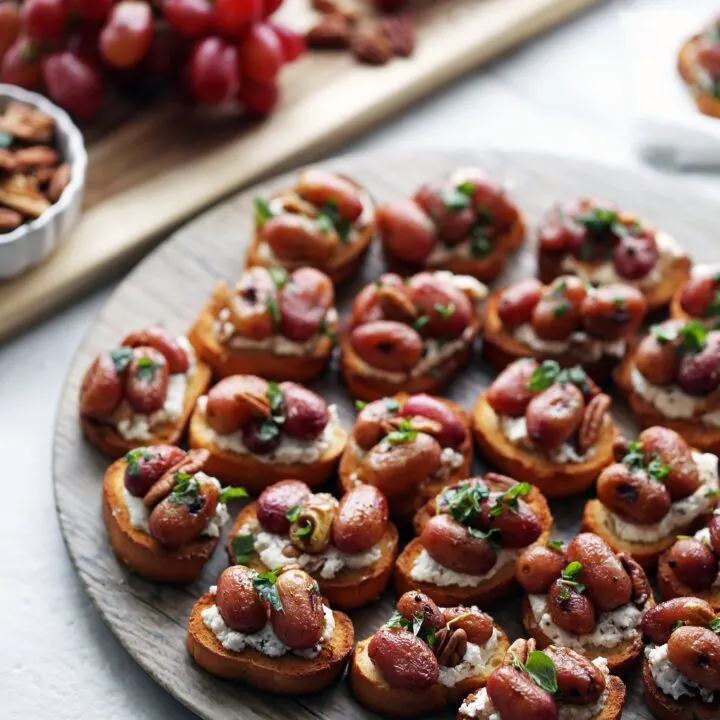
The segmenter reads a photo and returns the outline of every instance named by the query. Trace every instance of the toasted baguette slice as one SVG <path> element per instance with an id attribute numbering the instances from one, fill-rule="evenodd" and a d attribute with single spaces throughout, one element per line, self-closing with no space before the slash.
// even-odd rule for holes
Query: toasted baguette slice
<path id="1" fill-rule="evenodd" d="M 670 566 L 668 560 L 668 550 L 660 556 L 658 563 L 658 575 L 657 582 L 660 593 L 663 600 L 667 600 L 678 597 L 696 597 L 704 600 L 710 604 L 716 612 L 720 611 L 720 587 L 711 588 L 706 591 L 697 591 L 692 589 L 680 580 L 675 572 Z"/>
<path id="2" fill-rule="evenodd" d="M 228 485 L 241 485 L 251 493 L 258 494 L 265 488 L 281 480 L 290 478 L 303 481 L 312 488 L 322 485 L 329 479 L 335 469 L 346 443 L 347 434 L 339 425 L 335 425 L 332 444 L 317 462 L 288 464 L 265 462 L 255 455 L 234 453 L 223 449 L 213 442 L 210 429 L 202 412 L 197 408 L 191 417 L 189 429 L 189 444 L 191 448 L 206 448 L 210 454 L 204 469 L 207 473 L 216 477 Z"/>
<path id="3" fill-rule="evenodd" d="M 397 553 L 398 535 L 396 527 L 390 522 L 381 541 L 381 557 L 374 565 L 356 569 L 345 568 L 332 578 L 324 578 L 317 574 L 310 573 L 319 584 L 321 595 L 327 599 L 331 606 L 346 610 L 360 607 L 377 599 L 385 589 L 390 579 Z M 236 565 L 237 561 L 232 545 L 233 539 L 238 535 L 241 528 L 249 523 L 257 522 L 257 503 L 252 503 L 244 508 L 238 515 L 230 532 L 226 546 L 230 563 Z M 248 561 L 243 564 L 261 573 L 274 569 L 264 565 L 257 554 L 253 552 Z M 293 558 L 288 558 L 288 564 L 292 564 Z"/>
<path id="4" fill-rule="evenodd" d="M 588 645 L 580 652 L 591 660 L 600 657 L 606 658 L 610 673 L 623 674 L 629 671 L 641 656 L 644 648 L 641 634 L 639 630 L 636 638 L 624 641 L 619 645 L 611 649 L 605 647 L 601 648 Z M 529 636 L 535 639 L 539 649 L 543 649 L 553 644 L 559 644 L 551 640 L 542 630 L 538 624 L 532 611 L 528 596 L 524 594 L 522 602 L 522 622 Z M 655 606 L 652 597 L 648 601 L 650 606 Z"/>
<path id="5" fill-rule="evenodd" d="M 656 565 L 661 554 L 674 544 L 678 534 L 688 534 L 704 525 L 711 518 L 712 511 L 702 515 L 686 525 L 680 527 L 671 534 L 651 544 L 639 543 L 619 538 L 614 532 L 611 526 L 607 508 L 598 499 L 592 499 L 586 503 L 581 522 L 581 530 L 594 533 L 604 539 L 616 553 L 624 552 L 631 556 L 646 570 L 650 570 Z"/>
<path id="6" fill-rule="evenodd" d="M 350 687 L 357 700 L 364 706 L 381 716 L 405 718 L 425 717 L 441 711 L 450 705 L 457 705 L 469 693 L 484 687 L 488 676 L 501 665 L 509 644 L 507 636 L 499 626 L 495 625 L 498 635 L 497 650 L 481 673 L 461 681 L 451 688 L 437 683 L 423 690 L 413 690 L 391 687 L 384 679 L 368 655 L 369 638 L 359 642 L 353 655 L 350 673 Z"/>
<path id="7" fill-rule="evenodd" d="M 606 680 L 609 690 L 607 698 L 600 712 L 592 716 L 589 720 L 618 720 L 622 717 L 623 709 L 625 703 L 626 689 L 625 685 L 621 679 L 613 675 L 609 675 Z M 471 716 L 459 711 L 455 720 L 488 720 L 485 718 L 479 718 Z M 465 700 L 471 703 L 475 698 L 477 693 L 474 693 Z M 580 708 L 583 706 L 571 706 Z"/>
<path id="8" fill-rule="evenodd" d="M 602 356 L 599 360 L 592 362 L 586 362 L 576 353 L 567 353 L 557 354 L 541 353 L 516 339 L 512 334 L 507 331 L 500 318 L 498 310 L 502 295 L 503 288 L 493 292 L 489 297 L 484 307 L 483 332 L 483 342 L 482 349 L 483 353 L 494 367 L 501 370 L 519 358 L 533 357 L 539 360 L 555 360 L 563 367 L 572 367 L 580 364 L 595 381 L 601 382 L 609 377 L 613 368 L 618 362 L 618 358 L 607 355 Z"/>
<path id="9" fill-rule="evenodd" d="M 634 391 L 631 380 L 631 373 L 634 366 L 634 356 L 631 351 L 613 373 L 613 378 L 617 386 L 626 397 L 636 420 L 644 428 L 659 425 L 672 429 L 679 434 L 693 447 L 704 452 L 720 454 L 720 428 L 711 427 L 695 420 L 666 418 L 660 411 Z"/>
<path id="10" fill-rule="evenodd" d="M 104 453 L 113 458 L 121 457 L 131 450 L 141 445 L 146 446 L 161 444 L 177 445 L 182 437 L 198 398 L 206 392 L 211 380 L 211 370 L 205 363 L 198 361 L 195 372 L 188 384 L 185 395 L 182 417 L 175 421 L 165 423 L 157 427 L 154 436 L 145 440 L 127 440 L 112 426 L 81 415 L 80 419 L 83 432 L 87 439 Z"/>
<path id="11" fill-rule="evenodd" d="M 187 647 L 190 654 L 197 664 L 212 675 L 226 679 L 240 681 L 276 695 L 308 695 L 320 692 L 340 676 L 352 651 L 354 640 L 354 630 L 351 620 L 343 613 L 334 610 L 335 630 L 331 639 L 325 643 L 319 655 L 311 660 L 290 654 L 279 657 L 270 657 L 251 649 L 238 652 L 225 650 L 210 629 L 205 626 L 202 619 L 202 611 L 213 606 L 215 602 L 214 596 L 206 592 L 193 607 L 188 625 Z"/>
<path id="12" fill-rule="evenodd" d="M 164 547 L 148 534 L 133 527 L 130 522 L 129 514 L 124 498 L 124 476 L 127 463 L 121 458 L 113 463 L 106 472 L 103 482 L 103 515 L 112 548 L 119 560 L 140 576 L 152 581 L 168 583 L 189 583 L 197 578 L 218 544 L 218 538 L 201 538 L 176 549 L 169 549 Z"/>
<path id="13" fill-rule="evenodd" d="M 214 329 L 214 324 L 220 309 L 219 300 L 224 300 L 225 294 L 218 296 L 218 290 L 226 285 L 222 281 L 188 333 L 188 338 L 200 358 L 207 362 L 217 377 L 222 378 L 237 374 L 249 374 L 276 381 L 292 381 L 300 383 L 310 382 L 324 372 L 329 364 L 334 344 L 328 335 L 320 338 L 310 355 L 278 355 L 265 350 L 228 348 L 217 339 Z"/>
<path id="14" fill-rule="evenodd" d="M 720 715 L 720 694 L 716 693 L 716 697 L 712 703 L 706 703 L 698 698 L 683 697 L 677 700 L 661 691 L 653 679 L 647 659 L 644 659 L 642 667 L 642 677 L 645 702 L 655 716 L 664 720 L 716 720 Z"/>
<path id="15" fill-rule="evenodd" d="M 501 568 L 491 577 L 481 581 L 476 587 L 465 587 L 454 585 L 440 587 L 430 583 L 414 581 L 410 575 L 415 562 L 423 548 L 420 538 L 414 538 L 398 556 L 395 568 L 394 583 L 397 595 L 401 595 L 405 592 L 417 589 L 431 597 L 437 604 L 444 606 L 470 605 L 474 604 L 481 605 L 504 597 L 518 585 L 515 575 L 515 562 L 511 562 Z M 543 529 L 542 533 L 533 545 L 546 544 L 551 538 L 554 523 L 547 501 L 536 488 L 524 499 L 538 518 Z M 417 531 L 421 532 L 428 517 L 427 510 L 423 507 L 416 516 L 415 525 Z"/>
<path id="16" fill-rule="evenodd" d="M 518 220 L 512 225 L 508 231 L 498 238 L 491 252 L 483 258 L 470 258 L 460 257 L 448 259 L 441 264 L 434 264 L 430 266 L 423 263 L 419 264 L 408 263 L 399 259 L 383 245 L 383 254 L 390 271 L 407 276 L 426 270 L 435 270 L 440 269 L 447 270 L 456 274 L 472 276 L 482 282 L 490 282 L 500 275 L 506 267 L 509 256 L 521 246 L 525 238 L 526 230 L 526 224 L 523 217 L 519 216 Z"/>
<path id="17" fill-rule="evenodd" d="M 534 484 L 549 498 L 560 498 L 578 494 L 584 492 L 594 484 L 601 470 L 614 461 L 613 444 L 619 432 L 613 421 L 605 422 L 602 428 L 592 456 L 583 462 L 571 464 L 556 463 L 547 458 L 520 447 L 510 442 L 499 427 L 497 416 L 483 393 L 479 398 L 473 411 L 472 424 L 475 439 L 482 452 L 493 464 L 512 477 L 524 479 Z"/>
<path id="18" fill-rule="evenodd" d="M 440 398 L 445 404 L 449 406 L 460 420 L 466 430 L 466 439 L 456 450 L 464 456 L 464 462 L 460 467 L 455 469 L 444 479 L 428 478 L 414 494 L 393 498 L 388 498 L 391 518 L 400 524 L 410 524 L 419 508 L 430 498 L 435 496 L 446 486 L 469 477 L 473 458 L 472 440 L 469 415 L 464 409 L 452 401 L 445 398 Z M 339 471 L 340 484 L 344 494 L 355 488 L 356 484 L 352 477 L 359 464 L 359 460 L 354 450 L 353 443 L 349 441 L 340 460 Z M 408 393 L 402 392 L 391 396 L 402 405 L 409 397 Z"/>
<path id="19" fill-rule="evenodd" d="M 691 91 L 695 102 L 700 112 L 709 116 L 720 118 L 720 100 L 699 86 L 699 68 L 696 59 L 697 48 L 702 36 L 698 34 L 691 37 L 683 43 L 678 56 L 678 72 Z"/>

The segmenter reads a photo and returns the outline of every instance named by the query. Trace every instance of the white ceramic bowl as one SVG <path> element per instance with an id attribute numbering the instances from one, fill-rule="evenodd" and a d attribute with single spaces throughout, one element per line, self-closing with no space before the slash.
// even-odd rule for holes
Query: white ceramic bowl
<path id="1" fill-rule="evenodd" d="M 4 107 L 7 101 L 16 100 L 34 106 L 54 119 L 58 148 L 64 161 L 71 165 L 71 180 L 57 202 L 38 218 L 19 227 L 11 232 L 0 234 L 0 279 L 5 279 L 18 275 L 46 258 L 60 243 L 78 219 L 82 204 L 88 158 L 80 131 L 70 118 L 67 113 L 39 94 L 27 91 L 13 85 L 0 84 L 0 107 Z"/>

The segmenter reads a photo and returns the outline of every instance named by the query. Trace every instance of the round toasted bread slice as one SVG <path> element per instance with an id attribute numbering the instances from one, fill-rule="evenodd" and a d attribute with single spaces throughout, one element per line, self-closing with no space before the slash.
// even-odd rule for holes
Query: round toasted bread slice
<path id="1" fill-rule="evenodd" d="M 490 577 L 482 580 L 475 586 L 468 587 L 456 585 L 439 586 L 426 582 L 419 582 L 411 577 L 412 569 L 423 548 L 420 538 L 414 538 L 397 557 L 394 575 L 394 584 L 398 596 L 408 591 L 419 590 L 431 597 L 437 604 L 445 606 L 471 605 L 476 604 L 480 606 L 503 597 L 516 587 L 515 562 L 510 562 L 502 567 Z M 551 537 L 554 523 L 547 501 L 537 489 L 533 489 L 525 500 L 538 518 L 543 529 L 541 534 L 533 545 L 547 544 Z M 428 517 L 427 508 L 422 508 L 416 516 L 415 525 L 416 531 L 421 532 Z"/>
<path id="2" fill-rule="evenodd" d="M 208 364 L 219 379 L 237 374 L 249 374 L 276 381 L 310 382 L 326 370 L 331 358 L 334 345 L 329 335 L 319 338 L 309 354 L 305 355 L 278 355 L 266 350 L 249 349 L 233 349 L 222 344 L 217 338 L 214 327 L 221 306 L 219 300 L 224 302 L 225 292 L 219 295 L 218 291 L 226 287 L 222 281 L 215 290 L 212 297 L 188 332 L 188 337 L 198 356 Z M 336 330 L 334 326 L 328 328 L 329 332 Z"/>
<path id="3" fill-rule="evenodd" d="M 603 425 L 592 456 L 580 463 L 558 463 L 511 443 L 499 427 L 497 415 L 487 401 L 485 392 L 479 398 L 473 411 L 472 424 L 475 439 L 482 452 L 493 464 L 512 477 L 525 479 L 535 485 L 549 498 L 560 498 L 583 493 L 594 484 L 601 470 L 614 461 L 613 444 L 619 432 L 613 421 L 606 421 Z"/>
<path id="4" fill-rule="evenodd" d="M 634 356 L 631 351 L 613 373 L 613 378 L 616 384 L 626 397 L 636 420 L 641 427 L 646 428 L 656 425 L 660 425 L 673 430 L 679 434 L 693 447 L 704 452 L 720 454 L 720 428 L 715 428 L 691 419 L 679 419 L 667 418 L 655 407 L 634 391 L 631 379 L 631 375 L 634 364 Z"/>
<path id="5" fill-rule="evenodd" d="M 455 685 L 450 687 L 437 683 L 422 690 L 413 690 L 391 687 L 384 679 L 368 655 L 369 639 L 358 642 L 353 656 L 350 671 L 350 687 L 357 700 L 365 707 L 382 716 L 404 718 L 425 717 L 441 711 L 451 705 L 456 705 L 469 693 L 484 687 L 488 676 L 501 665 L 509 644 L 508 638 L 500 627 L 495 625 L 497 633 L 497 649 L 481 672 L 476 675 L 462 680 Z"/>
<path id="6" fill-rule="evenodd" d="M 507 331 L 501 320 L 498 310 L 502 295 L 503 289 L 499 289 L 490 294 L 484 308 L 483 331 L 483 339 L 482 352 L 498 371 L 520 358 L 532 357 L 541 360 L 554 360 L 559 363 L 561 367 L 572 367 L 580 364 L 595 381 L 601 382 L 611 375 L 612 369 L 618 362 L 618 358 L 607 355 L 603 355 L 599 360 L 591 362 L 583 361 L 581 354 L 570 352 L 556 354 L 539 352 L 517 339 Z"/>
<path id="7" fill-rule="evenodd" d="M 211 380 L 211 370 L 205 363 L 198 361 L 196 365 L 195 372 L 188 382 L 184 399 L 182 416 L 175 421 L 163 423 L 156 428 L 153 436 L 145 440 L 127 440 L 112 426 L 81 415 L 80 420 L 83 433 L 89 441 L 107 455 L 113 458 L 121 457 L 131 450 L 139 446 L 147 446 L 159 444 L 178 445 L 183 435 L 198 398 L 206 392 Z"/>
<path id="8" fill-rule="evenodd" d="M 669 535 L 655 542 L 647 544 L 626 540 L 617 536 L 613 530 L 607 508 L 598 499 L 592 499 L 586 503 L 581 521 L 581 530 L 594 533 L 604 539 L 616 553 L 623 552 L 631 556 L 646 570 L 650 570 L 656 565 L 661 554 L 674 544 L 678 534 L 688 534 L 705 524 L 711 516 L 711 512 L 698 517 L 691 522 L 678 528 Z"/>
<path id="9" fill-rule="evenodd" d="M 526 224 L 523 217 L 519 216 L 518 220 L 502 235 L 497 239 L 491 252 L 483 258 L 469 258 L 461 257 L 449 258 L 441 263 L 431 265 L 408 263 L 397 258 L 383 244 L 383 254 L 390 271 L 407 276 L 426 270 L 434 270 L 443 269 L 459 275 L 469 275 L 482 282 L 490 282 L 499 276 L 506 267 L 509 256 L 523 244 L 526 232 Z"/>
<path id="10" fill-rule="evenodd" d="M 647 659 L 644 659 L 642 669 L 642 677 L 645 702 L 655 716 L 664 720 L 716 720 L 720 715 L 720 694 L 716 693 L 716 697 L 712 703 L 706 703 L 698 698 L 683 697 L 677 700 L 661 691 L 653 679 Z"/>
<path id="11" fill-rule="evenodd" d="M 351 620 L 343 613 L 334 610 L 335 629 L 331 638 L 324 643 L 318 656 L 309 660 L 289 653 L 280 657 L 269 657 L 255 650 L 249 649 L 238 652 L 226 650 L 202 620 L 202 611 L 215 605 L 214 595 L 207 593 L 198 600 L 192 610 L 188 627 L 187 648 L 194 661 L 206 671 L 218 677 L 242 682 L 276 695 L 308 695 L 320 692 L 340 676 L 352 651 L 354 640 L 354 630 Z"/>
<path id="12" fill-rule="evenodd" d="M 695 102 L 701 113 L 710 116 L 720 118 L 720 100 L 707 91 L 699 87 L 699 68 L 696 60 L 697 48 L 702 36 L 698 34 L 691 37 L 683 43 L 678 56 L 678 72 L 691 91 Z"/>
<path id="13" fill-rule="evenodd" d="M 720 587 L 713 587 L 705 591 L 698 591 L 692 589 L 680 580 L 668 561 L 668 550 L 660 556 L 658 563 L 658 575 L 657 579 L 658 587 L 663 600 L 667 600 L 678 597 L 696 597 L 704 600 L 710 604 L 716 612 L 720 610 Z"/>
<path id="14" fill-rule="evenodd" d="M 625 685 L 621 679 L 613 675 L 609 675 L 606 679 L 608 691 L 608 696 L 602 707 L 601 711 L 589 718 L 589 720 L 618 720 L 622 717 L 623 709 L 625 703 L 626 689 Z M 459 711 L 455 720 L 488 720 L 485 718 L 479 718 Z M 466 702 L 470 703 L 474 701 L 477 693 L 474 693 L 466 698 Z M 583 706 L 571 706 L 581 708 Z"/>
<path id="15" fill-rule="evenodd" d="M 591 660 L 602 656 L 607 660 L 610 673 L 624 674 L 632 668 L 642 654 L 644 646 L 641 633 L 638 628 L 637 637 L 624 641 L 616 647 L 611 648 L 588 645 L 581 650 L 573 648 Z M 533 613 L 527 594 L 524 594 L 522 602 L 522 622 L 528 634 L 536 640 L 539 649 L 543 649 L 553 644 L 558 645 L 545 634 L 538 624 Z M 650 597 L 649 606 L 654 606 L 654 600 Z"/>
<path id="16" fill-rule="evenodd" d="M 259 494 L 264 488 L 281 480 L 290 478 L 303 481 L 312 488 L 318 487 L 326 482 L 334 472 L 347 440 L 347 434 L 338 423 L 334 425 L 331 445 L 316 462 L 287 464 L 267 462 L 252 454 L 240 454 L 222 449 L 212 440 L 212 431 L 207 423 L 203 412 L 196 408 L 190 420 L 189 433 L 189 444 L 191 448 L 203 448 L 208 450 L 210 454 L 204 468 L 207 473 L 218 478 L 226 485 L 241 485 L 253 494 Z"/>
<path id="17" fill-rule="evenodd" d="M 119 560 L 137 574 L 151 581 L 167 583 L 189 583 L 197 578 L 218 544 L 218 538 L 201 538 L 175 549 L 165 548 L 151 536 L 131 525 L 129 513 L 124 497 L 124 476 L 127 463 L 122 458 L 115 461 L 106 472 L 103 482 L 103 515 L 112 548 Z"/>
<path id="18" fill-rule="evenodd" d="M 362 568 L 342 568 L 334 578 L 322 578 L 319 573 L 310 573 L 319 584 L 321 595 L 327 599 L 331 606 L 346 610 L 361 607 L 377 599 L 384 591 L 391 577 L 398 546 L 398 531 L 390 522 L 380 543 L 381 553 L 379 560 L 372 565 Z M 256 502 L 244 507 L 238 515 L 231 529 L 226 546 L 230 564 L 236 564 L 237 560 L 232 541 L 237 537 L 244 526 L 257 523 Z M 255 551 L 243 564 L 261 573 L 274 569 L 264 565 Z M 288 564 L 292 563 L 293 558 L 288 558 Z"/>

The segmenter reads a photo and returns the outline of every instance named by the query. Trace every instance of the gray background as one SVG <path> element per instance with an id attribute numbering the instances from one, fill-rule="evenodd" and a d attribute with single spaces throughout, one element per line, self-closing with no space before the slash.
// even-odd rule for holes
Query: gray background
<path id="1" fill-rule="evenodd" d="M 2 466 L 3 499 L 0 526 L 0 718 L 106 719 L 189 718 L 195 717 L 162 691 L 138 668 L 106 628 L 87 599 L 66 554 L 54 510 L 51 474 L 51 446 L 55 410 L 69 361 L 94 316 L 114 287 L 109 285 L 11 342 L 0 345 L 0 462 Z M 629 141 L 629 120 L 623 76 L 624 57 L 617 3 L 611 3 L 588 13 L 564 27 L 454 85 L 353 145 L 347 151 L 408 146 L 493 146 L 551 151 L 631 166 L 639 164 Z M 717 193 L 720 184 L 716 178 L 695 176 L 682 179 L 702 192 Z"/>

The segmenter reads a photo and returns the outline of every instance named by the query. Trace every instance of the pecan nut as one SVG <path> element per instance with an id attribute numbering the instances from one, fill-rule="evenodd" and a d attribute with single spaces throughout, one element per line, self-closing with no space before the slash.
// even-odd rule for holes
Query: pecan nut
<path id="1" fill-rule="evenodd" d="M 461 663 L 465 655 L 467 648 L 467 635 L 464 629 L 454 629 L 447 627 L 440 629 L 436 634 L 434 651 L 439 664 L 446 667 L 453 667 Z"/>
<path id="2" fill-rule="evenodd" d="M 22 102 L 13 101 L 8 103 L 4 112 L 0 116 L 0 130 L 18 139 L 28 143 L 47 143 L 53 138 L 54 122 L 52 117 Z"/>
<path id="3" fill-rule="evenodd" d="M 306 34 L 306 41 L 309 47 L 320 49 L 337 49 L 347 47 L 350 41 L 350 24 L 345 16 L 337 12 L 322 16 L 318 21 Z"/>
<path id="4" fill-rule="evenodd" d="M 39 145 L 20 149 L 15 152 L 15 159 L 18 172 L 26 173 L 39 168 L 58 165 L 59 160 L 59 156 L 58 152 L 49 146 Z"/>
<path id="5" fill-rule="evenodd" d="M 322 14 L 342 14 L 348 21 L 353 22 L 360 16 L 360 10 L 358 4 L 353 0 L 312 0 L 312 7 L 318 12 Z"/>
<path id="6" fill-rule="evenodd" d="M 209 452 L 203 448 L 199 450 L 190 450 L 185 457 L 165 472 L 151 487 L 143 498 L 143 503 L 148 510 L 151 510 L 164 499 L 173 491 L 176 482 L 175 475 L 179 472 L 193 476 L 199 472 L 204 466 L 209 456 Z"/>
<path id="7" fill-rule="evenodd" d="M 262 395 L 248 390 L 239 392 L 234 396 L 238 403 L 243 404 L 250 409 L 252 413 L 258 417 L 268 419 L 271 414 L 271 407 L 270 402 L 266 395 Z"/>
<path id="8" fill-rule="evenodd" d="M 377 22 L 370 22 L 362 25 L 353 33 L 350 43 L 351 50 L 358 61 L 369 64 L 378 65 L 386 64 L 391 58 L 393 54 L 390 42 L 381 25 Z"/>
<path id="9" fill-rule="evenodd" d="M 409 423 L 411 429 L 416 432 L 432 435 L 439 433 L 442 429 L 442 425 L 438 422 L 422 416 L 413 416 L 409 418 L 401 417 L 395 417 L 386 419 L 381 422 L 382 429 L 387 433 L 389 433 L 400 429 L 404 423 Z"/>
<path id="10" fill-rule="evenodd" d="M 516 661 L 526 665 L 529 655 L 536 650 L 536 642 L 534 638 L 526 639 L 520 638 L 511 644 L 505 656 L 504 663 L 507 664 L 512 664 Z"/>
<path id="11" fill-rule="evenodd" d="M 49 180 L 47 195 L 51 202 L 57 202 L 67 186 L 70 182 L 71 176 L 71 170 L 69 164 L 62 164 L 55 170 Z"/>
<path id="12" fill-rule="evenodd" d="M 610 397 L 603 393 L 592 398 L 586 406 L 579 432 L 578 441 L 578 449 L 581 454 L 586 453 L 596 442 L 606 416 L 611 406 L 611 401 Z"/>
<path id="13" fill-rule="evenodd" d="M 9 232 L 20 226 L 23 222 L 23 218 L 21 214 L 13 210 L 4 208 L 0 208 L 0 232 Z"/>
<path id="14" fill-rule="evenodd" d="M 631 580 L 632 586 L 632 595 L 633 603 L 640 609 L 644 608 L 648 600 L 652 595 L 652 590 L 647 576 L 641 566 L 629 555 L 625 553 L 619 553 L 617 556 Z"/>
<path id="15" fill-rule="evenodd" d="M 377 290 L 377 295 L 380 306 L 386 319 L 409 323 L 413 322 L 418 317 L 418 310 L 404 291 L 399 288 L 384 285 Z"/>
<path id="16" fill-rule="evenodd" d="M 392 53 L 397 56 L 404 57 L 409 57 L 413 54 L 416 43 L 416 38 L 414 25 L 412 19 L 406 15 L 397 15 L 384 18 L 379 21 L 380 28 L 385 35 L 389 43 Z"/>
<path id="17" fill-rule="evenodd" d="M 50 208 L 52 204 L 39 192 L 35 179 L 16 173 L 0 185 L 0 204 L 31 218 L 37 218 Z"/>

